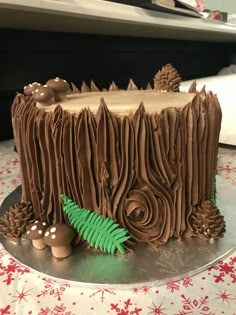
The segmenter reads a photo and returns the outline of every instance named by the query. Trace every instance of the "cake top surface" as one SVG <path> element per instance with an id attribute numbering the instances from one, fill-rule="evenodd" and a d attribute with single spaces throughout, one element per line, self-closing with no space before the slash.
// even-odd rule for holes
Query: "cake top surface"
<path id="1" fill-rule="evenodd" d="M 131 112 L 135 112 L 140 104 L 143 103 L 147 112 L 155 112 L 160 113 L 162 109 L 169 107 L 181 108 L 191 102 L 195 95 L 194 93 L 189 93 L 181 92 L 177 93 L 173 92 L 159 92 L 152 90 L 121 90 L 117 91 L 112 91 L 92 92 L 73 94 L 68 94 L 64 101 L 47 106 L 38 103 L 37 107 L 46 111 L 53 111 L 59 103 L 65 111 L 77 114 L 84 108 L 89 108 L 95 114 L 103 99 L 110 111 L 121 116 L 129 114 Z"/>

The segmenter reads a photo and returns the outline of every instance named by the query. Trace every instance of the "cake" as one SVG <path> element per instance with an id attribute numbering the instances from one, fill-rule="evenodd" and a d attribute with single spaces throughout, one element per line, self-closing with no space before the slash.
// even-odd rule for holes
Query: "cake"
<path id="1" fill-rule="evenodd" d="M 123 238 L 125 248 L 131 248 L 135 250 L 135 246 L 148 244 L 157 249 L 171 238 L 196 237 L 207 239 L 222 237 L 225 231 L 224 219 L 214 201 L 214 184 L 217 165 L 218 142 L 221 124 L 221 110 L 217 97 L 211 92 L 197 91 L 195 82 L 191 87 L 189 93 L 179 92 L 180 77 L 177 72 L 171 65 L 166 65 L 154 76 L 154 90 L 149 83 L 147 88 L 139 90 L 133 81 L 129 81 L 128 90 L 120 90 L 114 82 L 105 90 L 100 91 L 92 80 L 90 89 L 84 81 L 80 91 L 76 86 L 58 78 L 49 80 L 46 85 L 31 84 L 24 89 L 25 94 L 17 94 L 12 105 L 12 121 L 15 141 L 21 164 L 22 186 L 22 200 L 19 206 L 30 205 L 36 224 L 33 219 L 23 221 L 25 228 L 21 230 L 22 234 L 31 235 L 32 230 L 37 230 L 37 237 L 52 247 L 60 245 L 52 245 L 46 242 L 47 238 L 58 240 L 55 231 L 64 238 L 64 226 L 69 226 L 70 243 L 74 238 L 78 239 L 78 232 L 70 220 L 63 204 L 61 196 L 66 196 L 68 201 L 79 209 L 86 209 L 112 221 L 127 232 L 128 237 Z M 13 236 L 9 231 L 9 214 L 6 213 L 1 225 L 3 235 Z M 39 220 L 47 229 L 36 229 Z M 71 254 L 67 247 L 65 257 Z M 64 257 L 57 253 L 53 253 L 57 257 Z M 40 243 L 40 249 L 45 247 Z"/>

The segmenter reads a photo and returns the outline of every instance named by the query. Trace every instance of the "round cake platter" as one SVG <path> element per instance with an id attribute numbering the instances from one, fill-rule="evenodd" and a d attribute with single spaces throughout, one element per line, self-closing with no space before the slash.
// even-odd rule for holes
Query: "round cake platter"
<path id="1" fill-rule="evenodd" d="M 119 256 L 111 255 L 88 250 L 85 244 L 79 246 L 73 251 L 73 255 L 63 260 L 59 260 L 53 257 L 49 248 L 42 250 L 38 250 L 33 248 L 30 241 L 26 240 L 18 244 L 12 242 L 0 236 L 0 241 L 8 253 L 24 265 L 44 274 L 54 277 L 79 283 L 84 287 L 97 287 L 123 289 L 127 289 L 132 287 L 157 286 L 192 276 L 206 269 L 216 263 L 216 262 L 225 258 L 236 249 L 236 226 L 235 195 L 236 191 L 235 187 L 222 178 L 217 175 L 217 204 L 225 218 L 227 227 L 227 231 L 222 239 L 211 241 L 205 241 L 198 238 L 194 238 L 179 240 L 171 240 L 158 252 L 148 246 L 140 246 L 136 247 L 135 252 Z M 20 201 L 21 195 L 21 188 L 19 187 L 5 199 L 0 210 L 0 216 L 12 205 Z"/>

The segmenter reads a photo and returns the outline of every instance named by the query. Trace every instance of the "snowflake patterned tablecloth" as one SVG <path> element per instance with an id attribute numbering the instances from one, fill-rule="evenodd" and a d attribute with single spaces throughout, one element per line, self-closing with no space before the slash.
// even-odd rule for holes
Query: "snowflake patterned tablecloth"
<path id="1" fill-rule="evenodd" d="M 207 270 L 193 277 L 155 287 L 148 287 L 119 290 L 107 289 L 102 287 L 95 289 L 84 288 L 77 283 L 53 278 L 35 271 L 22 265 L 7 253 L 0 243 L 0 315 L 96 315 L 177 315 L 236 315 L 236 252 Z M 13 141 L 0 143 L 0 202 L 15 188 L 20 184 L 18 155 L 13 150 Z M 236 150 L 221 147 L 219 151 L 218 169 L 220 175 L 228 180 L 231 184 L 236 186 Z"/>

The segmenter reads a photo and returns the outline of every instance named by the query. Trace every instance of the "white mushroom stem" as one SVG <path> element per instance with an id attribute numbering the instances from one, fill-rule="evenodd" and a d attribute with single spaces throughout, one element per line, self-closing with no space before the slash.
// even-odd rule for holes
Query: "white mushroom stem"
<path id="1" fill-rule="evenodd" d="M 47 246 L 44 241 L 43 238 L 39 238 L 41 239 L 33 240 L 32 241 L 33 248 L 34 247 L 37 249 L 41 250 L 47 247 Z"/>
<path id="2" fill-rule="evenodd" d="M 71 255 L 72 251 L 71 245 L 69 243 L 68 245 L 55 247 L 51 247 L 51 250 L 54 257 L 59 258 L 65 258 Z"/>

